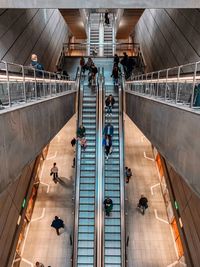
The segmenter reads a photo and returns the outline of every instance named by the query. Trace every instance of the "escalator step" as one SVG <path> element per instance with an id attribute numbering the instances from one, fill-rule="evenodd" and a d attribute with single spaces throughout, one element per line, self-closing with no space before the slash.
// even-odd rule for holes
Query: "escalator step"
<path id="1" fill-rule="evenodd" d="M 83 232 L 94 233 L 95 229 L 94 226 L 79 226 L 79 233 Z"/>
<path id="2" fill-rule="evenodd" d="M 85 232 L 87 233 L 79 233 L 78 236 L 78 240 L 81 241 L 86 241 L 84 240 L 90 241 L 94 241 L 94 233 L 89 233 Z"/>
<path id="3" fill-rule="evenodd" d="M 88 218 L 79 218 L 79 225 L 84 226 L 94 226 L 95 222 L 94 219 Z"/>

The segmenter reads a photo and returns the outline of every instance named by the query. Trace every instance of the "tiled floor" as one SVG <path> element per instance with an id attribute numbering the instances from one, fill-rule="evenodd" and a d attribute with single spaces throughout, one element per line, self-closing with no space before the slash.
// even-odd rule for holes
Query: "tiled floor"
<path id="1" fill-rule="evenodd" d="M 176 265 L 177 258 L 174 244 L 170 227 L 167 221 L 166 211 L 163 198 L 161 192 L 160 186 L 158 185 L 159 181 L 155 163 L 152 159 L 153 157 L 150 143 L 149 142 L 135 125 L 129 118 L 128 116 L 125 116 L 125 158 L 126 165 L 132 169 L 133 175 L 128 185 L 126 183 L 126 195 L 127 199 L 126 203 L 127 217 L 126 215 L 127 227 L 127 234 L 129 237 L 129 244 L 127 252 L 128 256 L 128 267 L 151 267 L 184 266 L 177 263 Z M 149 207 L 144 216 L 136 209 L 137 204 L 141 194 L 143 194 L 149 199 Z M 155 185 L 152 196 L 151 187 Z M 157 219 L 156 216 L 156 211 L 157 213 Z"/>
<path id="2" fill-rule="evenodd" d="M 73 181 L 74 169 L 71 167 L 74 153 L 70 142 L 75 133 L 75 117 L 73 117 L 51 142 L 49 148 L 48 154 L 44 164 L 43 170 L 41 174 L 41 182 L 45 184 L 40 184 L 38 195 L 26 241 L 23 256 L 22 254 L 23 260 L 20 265 L 20 267 L 29 267 L 37 261 L 42 262 L 45 266 L 58 267 L 67 267 L 71 266 L 72 247 L 70 245 L 70 234 L 72 233 L 73 221 L 73 203 L 72 199 L 73 191 Z M 56 231 L 50 226 L 55 214 L 64 220 L 65 225 L 65 229 L 60 231 L 61 235 L 57 236 Z M 49 174 L 53 162 L 56 162 L 59 169 L 59 175 L 63 182 L 55 184 Z M 47 188 L 46 184 L 49 185 L 49 191 L 47 194 Z"/>

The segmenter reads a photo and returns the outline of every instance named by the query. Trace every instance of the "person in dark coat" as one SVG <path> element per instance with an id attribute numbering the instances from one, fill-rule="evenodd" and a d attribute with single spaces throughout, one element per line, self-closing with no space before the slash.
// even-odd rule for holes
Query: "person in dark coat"
<path id="1" fill-rule="evenodd" d="M 114 130 L 113 124 L 112 126 L 110 122 L 106 124 L 104 128 L 103 133 L 104 135 L 108 135 L 113 136 Z"/>
<path id="2" fill-rule="evenodd" d="M 107 11 L 106 9 L 105 16 L 105 24 L 108 25 L 110 24 L 109 17 L 108 9 Z"/>
<path id="3" fill-rule="evenodd" d="M 118 66 L 117 64 L 114 64 L 111 76 L 112 78 L 113 76 L 114 86 L 118 86 L 119 73 L 121 72 L 121 71 Z"/>
<path id="4" fill-rule="evenodd" d="M 132 172 L 130 168 L 126 167 L 125 166 L 125 171 L 126 183 L 129 183 L 129 181 L 132 176 Z"/>
<path id="5" fill-rule="evenodd" d="M 116 53 L 114 56 L 114 64 L 118 64 L 117 65 L 119 64 L 119 57 Z"/>
<path id="6" fill-rule="evenodd" d="M 43 72 L 42 71 L 44 70 L 44 66 L 40 63 L 39 64 L 37 56 L 36 54 L 32 54 L 31 59 L 31 65 L 36 71 L 36 76 L 40 77 L 43 76 Z"/>
<path id="7" fill-rule="evenodd" d="M 55 218 L 52 222 L 51 227 L 55 228 L 56 230 L 57 235 L 60 235 L 59 230 L 60 228 L 64 228 L 64 223 L 62 219 L 61 219 L 57 216 L 55 216 Z"/>
<path id="8" fill-rule="evenodd" d="M 148 199 L 143 195 L 142 194 L 138 204 L 138 209 L 139 207 L 142 211 L 143 216 L 145 213 L 145 211 L 148 207 Z"/>
<path id="9" fill-rule="evenodd" d="M 106 216 L 109 216 L 111 211 L 112 211 L 113 207 L 113 203 L 112 198 L 111 200 L 108 196 L 104 201 L 104 207 L 106 212 Z"/>
<path id="10" fill-rule="evenodd" d="M 105 148 L 106 160 L 108 160 L 108 155 L 112 153 L 112 137 L 110 135 L 106 135 L 105 139 L 104 140 Z"/>
<path id="11" fill-rule="evenodd" d="M 84 126 L 82 125 L 80 125 L 77 131 L 77 137 L 79 138 L 83 138 L 85 135 L 85 131 L 86 131 Z"/>
<path id="12" fill-rule="evenodd" d="M 115 102 L 115 100 L 113 96 L 112 95 L 112 94 L 108 96 L 105 102 L 107 109 L 107 114 L 110 115 L 112 114 L 112 109 Z"/>

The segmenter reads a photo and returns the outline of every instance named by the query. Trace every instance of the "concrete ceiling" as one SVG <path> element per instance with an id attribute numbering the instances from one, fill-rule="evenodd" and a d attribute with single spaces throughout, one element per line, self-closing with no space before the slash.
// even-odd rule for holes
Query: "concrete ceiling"
<path id="1" fill-rule="evenodd" d="M 77 8 L 75 9 L 82 8 L 199 8 L 199 0 L 148 0 L 150 1 L 144 0 L 89 0 L 0 0 L 0 8 Z"/>
<path id="2" fill-rule="evenodd" d="M 59 10 L 64 18 L 72 34 L 78 39 L 86 39 L 87 37 L 83 20 L 79 11 L 79 9 L 59 9 Z"/>
<path id="3" fill-rule="evenodd" d="M 128 38 L 130 34 L 134 29 L 134 28 L 142 14 L 144 10 L 145 9 L 124 9 L 124 11 L 119 23 L 119 26 L 117 32 L 116 38 L 119 39 L 128 39 Z"/>

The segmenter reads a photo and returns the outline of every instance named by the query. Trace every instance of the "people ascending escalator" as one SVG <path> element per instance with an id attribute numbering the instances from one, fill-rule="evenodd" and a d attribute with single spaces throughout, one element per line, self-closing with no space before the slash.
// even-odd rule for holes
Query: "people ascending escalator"
<path id="1" fill-rule="evenodd" d="M 105 24 L 108 26 L 110 23 L 108 10 L 106 10 L 105 15 Z"/>
<path id="2" fill-rule="evenodd" d="M 112 211 L 113 207 L 113 203 L 112 198 L 111 200 L 108 196 L 104 201 L 104 209 L 105 207 L 106 216 L 110 216 L 110 212 Z"/>
<path id="3" fill-rule="evenodd" d="M 143 195 L 142 194 L 138 204 L 138 207 L 143 215 L 145 214 L 145 211 L 148 207 L 148 199 Z"/>

